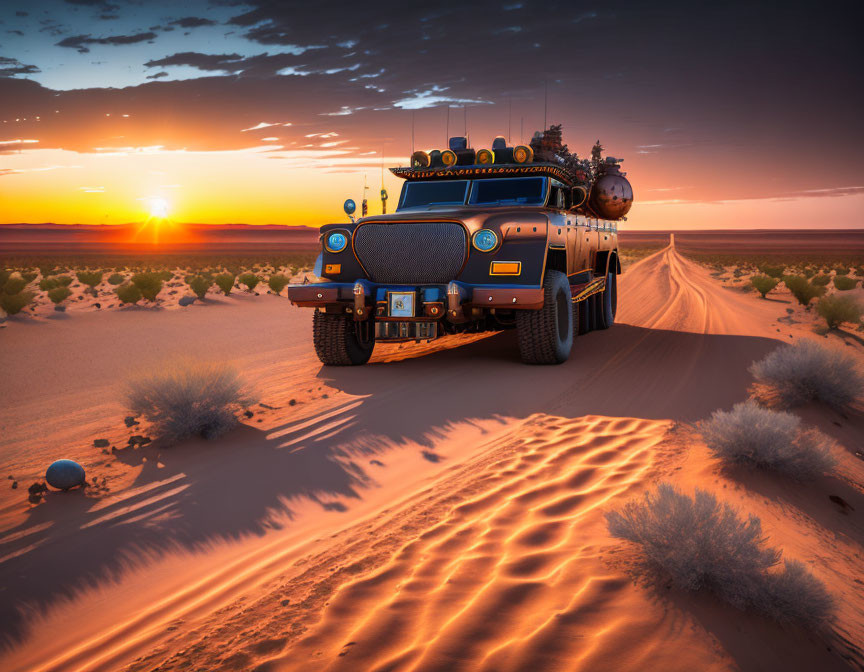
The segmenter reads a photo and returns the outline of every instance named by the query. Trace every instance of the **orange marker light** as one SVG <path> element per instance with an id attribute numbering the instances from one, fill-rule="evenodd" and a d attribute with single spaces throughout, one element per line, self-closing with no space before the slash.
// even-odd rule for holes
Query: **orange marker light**
<path id="1" fill-rule="evenodd" d="M 492 261 L 490 268 L 490 275 L 521 275 L 521 262 L 517 261 L 513 262 L 509 261 Z"/>

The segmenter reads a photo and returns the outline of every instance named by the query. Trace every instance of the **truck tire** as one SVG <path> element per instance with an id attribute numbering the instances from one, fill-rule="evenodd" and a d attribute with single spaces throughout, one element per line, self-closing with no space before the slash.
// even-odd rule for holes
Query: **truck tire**
<path id="1" fill-rule="evenodd" d="M 357 339 L 354 321 L 349 315 L 341 314 L 328 314 L 316 309 L 313 318 L 313 340 L 316 353 L 322 363 L 329 366 L 342 366 L 361 365 L 368 362 L 374 347 L 374 336 L 367 342 L 362 342 Z"/>
<path id="2" fill-rule="evenodd" d="M 577 315 L 578 335 L 584 335 L 591 331 L 592 328 L 590 316 L 591 316 L 590 303 L 591 299 L 589 298 L 576 303 L 574 313 Z"/>
<path id="3" fill-rule="evenodd" d="M 559 271 L 548 270 L 544 282 L 544 304 L 541 310 L 516 310 L 516 321 L 519 349 L 523 362 L 530 364 L 560 364 L 567 360 L 572 349 L 574 329 L 574 314 L 569 283 L 565 274 Z"/>
<path id="4" fill-rule="evenodd" d="M 606 277 L 606 287 L 599 297 L 599 317 L 597 326 L 601 329 L 607 329 L 614 324 L 617 307 L 617 275 L 613 272 L 609 272 Z"/>

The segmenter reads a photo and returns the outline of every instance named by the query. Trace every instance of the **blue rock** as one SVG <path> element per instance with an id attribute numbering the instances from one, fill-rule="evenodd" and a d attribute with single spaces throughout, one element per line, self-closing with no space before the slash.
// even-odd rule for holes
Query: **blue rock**
<path id="1" fill-rule="evenodd" d="M 52 487 L 63 490 L 67 490 L 85 483 L 85 472 L 82 466 L 73 460 L 62 459 L 56 461 L 50 465 L 46 472 L 46 480 Z"/>
<path id="2" fill-rule="evenodd" d="M 180 306 L 186 306 L 190 305 L 194 303 L 197 297 L 185 296 L 180 298 L 178 302 Z"/>

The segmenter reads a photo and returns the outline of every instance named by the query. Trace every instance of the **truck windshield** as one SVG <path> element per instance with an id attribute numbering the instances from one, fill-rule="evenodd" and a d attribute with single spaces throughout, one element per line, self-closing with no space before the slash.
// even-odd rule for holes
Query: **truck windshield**
<path id="1" fill-rule="evenodd" d="M 508 178 L 474 180 L 469 201 L 469 205 L 508 205 L 515 204 L 541 206 L 545 203 L 546 193 L 546 178 L 541 177 Z"/>
<path id="2" fill-rule="evenodd" d="M 456 181 L 426 182 L 408 182 L 404 183 L 399 209 L 426 208 L 433 206 L 458 205 L 464 204 L 469 183 L 466 179 Z"/>

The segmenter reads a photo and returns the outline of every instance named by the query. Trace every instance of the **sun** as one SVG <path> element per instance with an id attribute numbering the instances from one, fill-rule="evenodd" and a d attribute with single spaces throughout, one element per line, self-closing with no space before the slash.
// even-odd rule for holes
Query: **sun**
<path id="1" fill-rule="evenodd" d="M 151 198 L 149 201 L 149 207 L 150 217 L 153 219 L 163 219 L 167 218 L 170 209 L 170 205 L 164 198 Z"/>

